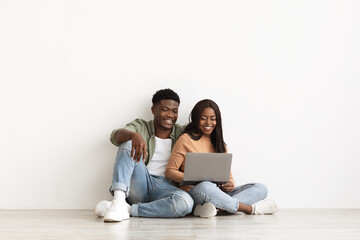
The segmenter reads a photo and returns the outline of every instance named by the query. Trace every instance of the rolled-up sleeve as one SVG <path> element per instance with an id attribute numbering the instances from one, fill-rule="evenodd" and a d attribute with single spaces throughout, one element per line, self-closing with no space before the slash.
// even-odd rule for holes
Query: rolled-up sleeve
<path id="1" fill-rule="evenodd" d="M 138 129 L 141 129 L 141 125 L 142 123 L 138 120 L 137 119 L 129 123 L 123 128 L 118 128 L 113 130 L 110 135 L 110 139 L 111 143 L 115 145 L 115 146 L 119 146 L 120 144 L 115 142 L 115 135 L 117 131 L 121 129 L 125 129 L 134 132 L 138 132 Z"/>

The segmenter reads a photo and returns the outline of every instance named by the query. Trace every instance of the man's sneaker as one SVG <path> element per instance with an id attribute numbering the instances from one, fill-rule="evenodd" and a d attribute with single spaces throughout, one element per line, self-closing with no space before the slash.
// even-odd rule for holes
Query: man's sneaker
<path id="1" fill-rule="evenodd" d="M 96 206 L 95 210 L 95 214 L 100 217 L 104 217 L 105 214 L 110 207 L 111 206 L 111 202 L 110 201 L 102 200 L 104 201 L 100 201 Z"/>
<path id="2" fill-rule="evenodd" d="M 129 219 L 130 216 L 128 210 L 128 205 L 126 202 L 122 202 L 113 200 L 109 209 L 106 213 L 104 217 L 104 221 L 107 222 L 119 222 L 124 220 Z"/>
<path id="3" fill-rule="evenodd" d="M 265 200 L 260 201 L 256 203 L 253 205 L 252 206 L 254 209 L 252 214 L 257 215 L 271 214 L 275 213 L 278 209 L 278 207 L 274 200 L 265 199 Z"/>
<path id="4" fill-rule="evenodd" d="M 207 218 L 216 216 L 217 212 L 217 211 L 214 205 L 209 202 L 207 202 L 202 205 L 198 205 L 195 207 L 193 215 L 196 216 L 203 218 Z"/>

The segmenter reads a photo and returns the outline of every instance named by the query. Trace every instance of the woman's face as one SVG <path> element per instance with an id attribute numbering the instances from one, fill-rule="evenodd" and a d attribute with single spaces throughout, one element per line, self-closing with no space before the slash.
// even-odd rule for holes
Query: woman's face
<path id="1" fill-rule="evenodd" d="M 204 109 L 200 116 L 199 127 L 203 134 L 203 135 L 207 136 L 211 136 L 210 135 L 215 128 L 216 126 L 216 116 L 215 112 L 212 108 L 208 107 Z"/>

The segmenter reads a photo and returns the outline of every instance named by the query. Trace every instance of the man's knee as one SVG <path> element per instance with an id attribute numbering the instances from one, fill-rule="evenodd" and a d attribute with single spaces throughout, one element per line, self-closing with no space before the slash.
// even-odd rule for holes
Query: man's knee
<path id="1" fill-rule="evenodd" d="M 180 192 L 181 191 L 177 192 L 173 195 L 173 202 L 175 210 L 178 215 L 178 217 L 182 217 L 192 212 L 194 202 L 190 195 L 184 191 Z"/>
<path id="2" fill-rule="evenodd" d="M 119 150 L 121 149 L 131 151 L 132 145 L 132 141 L 130 140 L 125 142 L 124 142 L 119 145 Z"/>
<path id="3" fill-rule="evenodd" d="M 131 158 L 130 154 L 131 152 L 132 142 L 131 140 L 126 142 L 125 142 L 119 145 L 116 157 L 116 161 L 118 161 L 125 158 L 125 159 L 129 159 Z"/>

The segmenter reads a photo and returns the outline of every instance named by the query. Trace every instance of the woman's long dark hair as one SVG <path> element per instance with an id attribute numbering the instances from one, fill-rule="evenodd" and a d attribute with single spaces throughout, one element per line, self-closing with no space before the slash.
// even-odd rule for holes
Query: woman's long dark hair
<path id="1" fill-rule="evenodd" d="M 205 108 L 212 108 L 216 115 L 216 125 L 215 129 L 211 132 L 211 141 L 217 153 L 222 153 L 226 152 L 225 141 L 224 143 L 223 136 L 221 114 L 220 110 L 217 104 L 213 101 L 209 99 L 205 99 L 200 101 L 195 105 L 190 114 L 189 119 L 189 124 L 185 128 L 184 133 L 186 133 L 194 140 L 199 140 L 203 134 L 199 127 L 199 123 L 201 114 Z"/>

